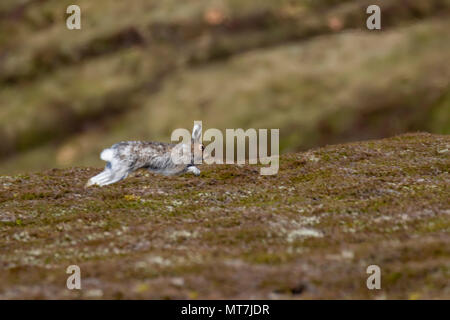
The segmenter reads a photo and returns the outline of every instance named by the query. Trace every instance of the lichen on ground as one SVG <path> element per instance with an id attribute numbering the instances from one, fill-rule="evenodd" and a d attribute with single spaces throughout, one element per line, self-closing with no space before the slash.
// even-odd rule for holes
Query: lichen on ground
<path id="1" fill-rule="evenodd" d="M 450 192 L 449 188 L 450 136 L 416 133 L 386 139 L 329 146 L 300 153 L 281 155 L 279 174 L 272 176 L 261 176 L 256 166 L 203 165 L 201 177 L 188 176 L 164 177 L 141 171 L 121 182 L 107 187 L 84 188 L 85 181 L 101 169 L 87 168 L 56 169 L 42 172 L 0 177 L 0 298 L 164 298 L 179 299 L 210 298 L 345 298 L 450 298 L 450 252 Z M 66 289 L 66 268 L 73 263 L 81 267 L 82 291 Z M 366 267 L 374 264 L 380 266 L 382 273 L 382 290 L 368 290 Z"/>

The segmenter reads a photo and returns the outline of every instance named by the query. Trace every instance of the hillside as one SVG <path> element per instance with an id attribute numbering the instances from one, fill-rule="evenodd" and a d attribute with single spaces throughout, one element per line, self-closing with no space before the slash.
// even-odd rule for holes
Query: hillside
<path id="1" fill-rule="evenodd" d="M 450 53 L 450 0 L 314 0 L 213 0 L 143 0 L 123 1 L 101 0 L 2 0 L 0 6 L 0 172 L 6 174 L 57 167 L 84 166 L 99 166 L 98 153 L 105 147 L 117 141 L 130 139 L 165 140 L 175 128 L 191 128 L 194 120 L 203 119 L 205 128 L 280 128 L 282 152 L 295 152 L 327 144 L 387 137 L 411 131 L 424 131 L 441 134 L 450 134 L 450 67 L 448 60 Z M 365 24 L 368 4 L 379 4 L 382 10 L 382 31 L 368 31 Z M 66 6 L 77 3 L 82 10 L 82 29 L 70 31 L 65 27 Z"/>
<path id="2" fill-rule="evenodd" d="M 260 176 L 256 166 L 203 165 L 201 176 L 162 177 L 142 171 L 120 183 L 102 188 L 83 188 L 87 179 L 101 170 L 96 168 L 55 169 L 37 173 L 0 176 L 0 299 L 23 298 L 168 298 L 172 299 L 219 298 L 306 298 L 398 298 L 405 299 L 450 298 L 450 233 L 450 136 L 416 133 L 386 139 L 327 146 L 301 153 L 282 154 L 279 175 Z M 66 267 L 73 264 L 81 266 L 82 291 L 69 291 L 66 287 Z M 366 267 L 373 264 L 380 266 L 382 273 L 382 289 L 370 291 L 366 287 Z"/>

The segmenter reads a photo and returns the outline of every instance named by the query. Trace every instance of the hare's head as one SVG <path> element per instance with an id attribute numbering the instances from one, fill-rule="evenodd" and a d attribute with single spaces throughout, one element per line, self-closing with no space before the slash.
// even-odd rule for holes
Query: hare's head
<path id="1" fill-rule="evenodd" d="M 201 139 L 202 133 L 202 128 L 201 124 L 195 124 L 192 133 L 191 150 L 194 163 L 198 163 L 202 161 L 203 160 L 203 156 L 204 146 L 202 143 Z"/>

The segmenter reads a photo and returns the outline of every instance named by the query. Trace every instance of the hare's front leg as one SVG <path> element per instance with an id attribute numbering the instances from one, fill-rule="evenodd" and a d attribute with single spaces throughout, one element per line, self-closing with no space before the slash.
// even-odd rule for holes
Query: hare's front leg
<path id="1" fill-rule="evenodd" d="M 189 166 L 187 169 L 187 172 L 193 173 L 195 176 L 199 176 L 200 175 L 200 171 L 197 167 L 193 166 Z"/>

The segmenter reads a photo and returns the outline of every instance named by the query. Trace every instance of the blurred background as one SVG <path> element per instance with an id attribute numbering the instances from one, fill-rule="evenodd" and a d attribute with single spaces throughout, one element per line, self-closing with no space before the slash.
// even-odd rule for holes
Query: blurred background
<path id="1" fill-rule="evenodd" d="M 122 140 L 153 140 L 168 141 L 174 128 L 191 128 L 194 120 L 203 120 L 204 128 L 280 128 L 280 146 L 282 152 L 296 151 L 327 144 L 383 137 L 417 130 L 445 134 L 450 132 L 450 0 L 295 0 L 14 0 L 0 0 L 0 174 L 71 166 L 104 166 L 98 156 L 102 149 Z M 371 3 L 381 6 L 381 32 L 366 29 L 366 9 Z M 81 7 L 81 30 L 67 30 L 66 25 L 66 7 L 75 3 Z"/>

